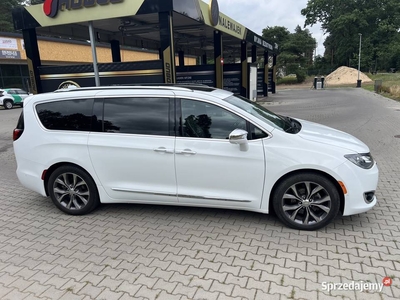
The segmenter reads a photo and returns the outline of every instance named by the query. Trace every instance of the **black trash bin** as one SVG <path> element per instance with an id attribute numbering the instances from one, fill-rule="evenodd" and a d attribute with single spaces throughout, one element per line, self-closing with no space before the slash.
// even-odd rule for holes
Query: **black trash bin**
<path id="1" fill-rule="evenodd" d="M 314 90 L 315 89 L 317 89 L 317 83 L 318 79 L 319 78 L 315 77 L 313 83 Z"/>
<path id="2" fill-rule="evenodd" d="M 323 75 L 321 78 L 321 89 L 324 89 L 324 83 L 325 79 Z"/>

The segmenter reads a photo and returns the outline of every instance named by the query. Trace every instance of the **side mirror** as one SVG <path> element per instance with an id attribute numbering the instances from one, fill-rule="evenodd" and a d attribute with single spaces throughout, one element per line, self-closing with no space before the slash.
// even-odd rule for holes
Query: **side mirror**
<path id="1" fill-rule="evenodd" d="M 249 143 L 248 142 L 247 137 L 248 133 L 247 131 L 240 129 L 234 129 L 229 135 L 229 139 L 230 143 L 235 144 L 241 145 Z"/>

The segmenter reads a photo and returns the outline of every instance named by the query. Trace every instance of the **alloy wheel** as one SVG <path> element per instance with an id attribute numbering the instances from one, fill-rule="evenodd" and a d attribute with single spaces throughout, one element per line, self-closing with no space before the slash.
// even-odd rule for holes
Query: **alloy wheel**
<path id="1" fill-rule="evenodd" d="M 316 224 L 324 220 L 329 213 L 332 207 L 332 203 L 331 196 L 324 187 L 316 183 L 308 181 L 302 181 L 304 182 L 299 182 L 292 185 L 286 190 L 282 198 L 282 205 L 283 211 L 287 218 L 296 223 L 306 225 L 311 225 Z"/>
<path id="2" fill-rule="evenodd" d="M 72 173 L 63 173 L 58 176 L 54 182 L 53 186 L 53 190 L 56 200 L 64 207 L 69 210 L 79 210 L 84 208 L 88 204 L 90 197 L 90 193 L 88 185 L 83 178 L 76 174 Z"/>

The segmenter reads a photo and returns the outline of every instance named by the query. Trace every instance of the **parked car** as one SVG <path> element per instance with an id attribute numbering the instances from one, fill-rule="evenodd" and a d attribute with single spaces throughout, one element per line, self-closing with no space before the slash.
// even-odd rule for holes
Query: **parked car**
<path id="1" fill-rule="evenodd" d="M 6 109 L 10 109 L 14 106 L 16 105 L 22 107 L 24 99 L 28 97 L 29 93 L 21 89 L 17 88 L 9 88 L 5 89 L 0 89 L 0 106 L 2 106 Z"/>
<path id="2" fill-rule="evenodd" d="M 111 87 L 66 89 L 27 98 L 14 135 L 14 147 L 17 163 L 17 176 L 24 186 L 45 196 L 50 196 L 55 205 L 65 213 L 76 215 L 88 214 L 100 203 L 139 203 L 176 205 L 246 210 L 264 213 L 274 210 L 283 223 L 293 228 L 304 230 L 315 230 L 327 225 L 339 212 L 345 216 L 362 213 L 372 208 L 377 202 L 375 191 L 378 181 L 378 168 L 366 145 L 351 135 L 322 125 L 276 114 L 249 100 L 222 90 L 201 86 L 176 86 Z"/>

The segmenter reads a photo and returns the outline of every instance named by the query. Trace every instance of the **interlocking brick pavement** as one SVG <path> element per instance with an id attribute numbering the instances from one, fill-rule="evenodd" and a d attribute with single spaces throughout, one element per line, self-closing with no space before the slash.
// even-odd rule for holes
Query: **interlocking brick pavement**
<path id="1" fill-rule="evenodd" d="M 15 174 L 16 164 L 12 149 L 11 133 L 22 110 L 0 111 L 0 266 L 0 299 L 180 299 L 363 299 L 400 299 L 400 139 L 393 138 L 400 133 L 400 103 L 382 97 L 359 89 L 333 89 L 317 91 L 282 91 L 270 98 L 271 102 L 265 103 L 270 110 L 300 118 L 318 122 L 353 134 L 369 145 L 380 169 L 380 180 L 377 194 L 379 201 L 375 208 L 366 213 L 349 217 L 337 217 L 333 223 L 320 231 L 304 232 L 283 227 L 275 216 L 240 211 L 144 205 L 104 205 L 87 216 L 69 216 L 56 209 L 50 200 L 27 190 L 20 185 Z M 335 291 L 328 292 L 323 290 L 322 282 L 344 283 L 361 282 L 381 283 L 386 275 L 393 279 L 392 286 L 383 288 L 381 292 Z"/>

